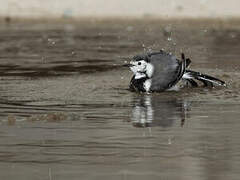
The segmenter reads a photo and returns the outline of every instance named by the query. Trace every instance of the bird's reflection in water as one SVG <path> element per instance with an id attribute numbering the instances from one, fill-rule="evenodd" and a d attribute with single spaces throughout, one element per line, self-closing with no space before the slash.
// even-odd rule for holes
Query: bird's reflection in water
<path id="1" fill-rule="evenodd" d="M 175 121 L 179 121 L 179 123 L 182 127 L 184 124 L 187 113 L 187 111 L 189 111 L 190 106 L 188 102 L 183 100 L 178 100 L 175 98 L 163 98 L 159 96 L 144 95 L 142 96 L 137 97 L 136 102 L 132 110 L 132 115 L 131 120 L 133 124 L 133 126 L 138 127 L 152 127 L 154 126 L 169 127 L 173 125 Z"/>

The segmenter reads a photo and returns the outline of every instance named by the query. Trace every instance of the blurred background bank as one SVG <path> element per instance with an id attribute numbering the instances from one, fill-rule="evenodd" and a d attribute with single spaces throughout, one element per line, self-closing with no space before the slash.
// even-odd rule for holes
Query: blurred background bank
<path id="1" fill-rule="evenodd" d="M 200 0 L 196 1 L 190 0 L 130 0 L 126 1 L 120 0 L 70 0 L 66 1 L 54 0 L 5 0 L 0 0 L 0 17 L 21 18 L 62 18 L 66 17 L 75 18 L 87 17 L 110 18 L 126 18 L 124 17 L 137 18 L 145 17 L 162 18 L 233 18 L 240 17 L 240 13 L 239 9 L 240 5 L 240 0 Z"/>

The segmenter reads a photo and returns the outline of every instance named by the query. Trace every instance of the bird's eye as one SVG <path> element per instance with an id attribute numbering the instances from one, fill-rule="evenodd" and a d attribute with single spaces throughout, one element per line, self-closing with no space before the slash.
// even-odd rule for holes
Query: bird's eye
<path id="1" fill-rule="evenodd" d="M 138 65 L 141 65 L 141 62 L 138 62 Z"/>

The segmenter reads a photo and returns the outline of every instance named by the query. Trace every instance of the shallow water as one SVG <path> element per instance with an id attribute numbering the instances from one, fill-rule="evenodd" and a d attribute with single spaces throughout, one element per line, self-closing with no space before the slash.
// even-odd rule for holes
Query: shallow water
<path id="1" fill-rule="evenodd" d="M 239 73 L 240 65 L 239 61 L 240 55 L 239 47 L 240 43 L 240 23 L 224 21 L 194 21 L 178 21 L 139 20 L 135 21 L 84 21 L 64 23 L 26 23 L 0 24 L 0 76 L 1 80 L 0 97 L 0 179 L 16 179 L 20 180 L 31 179 L 59 179 L 192 179 L 239 179 L 240 173 L 240 132 Z M 178 55 L 183 52 L 192 59 L 191 68 L 217 77 L 226 81 L 228 87 L 208 89 L 204 88 L 184 89 L 178 92 L 168 92 L 149 95 L 132 93 L 127 90 L 131 74 L 128 70 L 123 68 L 122 64 L 132 56 L 143 51 L 159 50 L 163 48 Z"/>

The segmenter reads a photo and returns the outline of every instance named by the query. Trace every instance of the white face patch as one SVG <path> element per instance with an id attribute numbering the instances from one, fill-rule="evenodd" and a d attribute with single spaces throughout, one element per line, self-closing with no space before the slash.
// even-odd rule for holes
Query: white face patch
<path id="1" fill-rule="evenodd" d="M 139 60 L 141 61 L 132 61 L 129 63 L 133 66 L 130 67 L 131 70 L 134 74 L 139 73 L 144 73 L 146 70 L 147 62 L 143 60 Z"/>
<path id="2" fill-rule="evenodd" d="M 135 74 L 135 79 L 139 79 L 147 76 L 147 77 L 151 78 L 153 74 L 154 69 L 152 64 L 145 61 L 146 60 L 141 60 L 139 61 L 132 61 L 129 63 L 133 66 L 130 67 L 131 71 Z"/>

